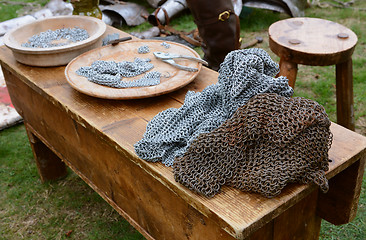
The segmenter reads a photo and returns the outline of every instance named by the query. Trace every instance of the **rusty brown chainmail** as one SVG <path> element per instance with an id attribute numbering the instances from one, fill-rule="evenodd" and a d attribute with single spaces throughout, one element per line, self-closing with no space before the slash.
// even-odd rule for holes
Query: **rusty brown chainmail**
<path id="1" fill-rule="evenodd" d="M 332 135 L 330 131 L 330 121 L 323 107 L 314 101 L 298 97 L 292 98 L 285 97 L 275 94 L 259 94 L 250 99 L 247 104 L 238 109 L 233 116 L 212 132 L 201 134 L 191 145 L 185 154 L 181 157 L 177 157 L 173 165 L 175 180 L 192 190 L 209 197 L 213 196 L 220 191 L 221 186 L 226 185 L 234 187 L 244 191 L 249 191 L 259 193 L 267 197 L 273 197 L 281 193 L 282 189 L 290 182 L 306 183 L 316 183 L 324 193 L 328 190 L 328 182 L 324 175 L 328 168 L 328 153 L 332 140 Z"/>

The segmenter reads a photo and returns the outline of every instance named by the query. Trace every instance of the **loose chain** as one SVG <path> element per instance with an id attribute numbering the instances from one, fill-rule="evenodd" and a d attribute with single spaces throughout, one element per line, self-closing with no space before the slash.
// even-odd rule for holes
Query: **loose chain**
<path id="1" fill-rule="evenodd" d="M 68 45 L 69 44 L 85 40 L 90 37 L 89 36 L 88 32 L 84 29 L 77 27 L 73 27 L 75 28 L 67 28 L 57 29 L 53 31 L 52 30 L 48 30 L 32 36 L 29 38 L 27 42 L 22 44 L 23 47 L 36 48 L 48 48 Z M 56 43 L 52 41 L 58 41 L 60 40 L 66 40 L 66 42 L 62 42 Z"/>

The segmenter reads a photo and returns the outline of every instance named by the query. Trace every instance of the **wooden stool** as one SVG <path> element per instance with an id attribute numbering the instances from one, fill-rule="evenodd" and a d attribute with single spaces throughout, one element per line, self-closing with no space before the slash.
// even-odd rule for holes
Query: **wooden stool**
<path id="1" fill-rule="evenodd" d="M 297 64 L 316 66 L 336 65 L 336 87 L 337 109 L 337 122 L 341 125 L 349 129 L 354 130 L 355 128 L 353 106 L 353 89 L 352 56 L 354 49 L 358 39 L 355 33 L 344 26 L 334 22 L 322 19 L 312 18 L 292 18 L 279 21 L 271 25 L 269 29 L 269 44 L 272 51 L 280 57 L 280 71 L 279 75 L 286 76 L 289 80 L 289 85 L 294 88 L 297 72 Z"/>

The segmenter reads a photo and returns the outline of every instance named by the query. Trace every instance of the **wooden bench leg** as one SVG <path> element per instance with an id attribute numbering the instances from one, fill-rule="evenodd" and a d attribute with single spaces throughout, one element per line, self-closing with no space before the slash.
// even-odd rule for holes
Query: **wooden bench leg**
<path id="1" fill-rule="evenodd" d="M 276 218 L 267 224 L 263 227 L 255 232 L 249 237 L 244 240 L 274 240 L 295 239 L 318 240 L 321 226 L 321 219 L 316 213 L 316 208 L 318 197 L 318 190 L 314 190 L 314 191 L 293 206 L 288 209 Z"/>
<path id="2" fill-rule="evenodd" d="M 366 157 L 364 157 L 354 163 L 349 167 L 329 180 L 329 191 L 325 194 L 321 193 L 319 194 L 318 209 L 318 215 L 322 218 L 333 224 L 337 225 L 349 223 L 356 215 L 359 197 L 360 195 Z"/>
<path id="3" fill-rule="evenodd" d="M 54 180 L 62 177 L 67 174 L 67 169 L 63 161 L 51 150 L 38 138 L 34 135 L 30 127 L 25 124 L 28 137 L 33 153 L 37 166 L 38 171 L 42 182 L 50 180 Z"/>
<path id="4" fill-rule="evenodd" d="M 316 215 L 316 204 L 318 196 L 318 190 L 315 190 L 310 194 L 298 203 L 279 216 L 274 220 L 274 240 L 293 239 L 298 239 L 317 240 L 319 236 L 321 224 L 321 218 Z"/>
<path id="5" fill-rule="evenodd" d="M 279 63 L 280 67 L 280 71 L 278 75 L 279 76 L 284 76 L 288 78 L 289 82 L 289 86 L 290 86 L 294 89 L 296 79 L 298 68 L 297 64 L 292 62 L 287 61 L 282 58 L 281 58 Z"/>
<path id="6" fill-rule="evenodd" d="M 352 58 L 347 61 L 336 65 L 336 86 L 337 108 L 337 123 L 349 129 L 354 131 L 355 129 L 354 111 L 353 104 L 353 79 Z"/>

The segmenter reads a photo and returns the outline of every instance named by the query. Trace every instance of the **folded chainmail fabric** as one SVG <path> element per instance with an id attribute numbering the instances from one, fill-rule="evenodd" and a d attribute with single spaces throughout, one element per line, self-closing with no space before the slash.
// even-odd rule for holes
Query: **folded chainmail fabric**
<path id="1" fill-rule="evenodd" d="M 293 89 L 289 87 L 287 78 L 283 77 L 274 78 L 279 69 L 277 65 L 264 50 L 256 48 L 251 49 L 234 51 L 228 54 L 220 67 L 218 81 L 216 84 L 208 86 L 201 92 L 196 92 L 190 91 L 186 94 L 184 103 L 179 109 L 171 108 L 159 113 L 148 123 L 146 131 L 142 139 L 135 144 L 135 150 L 138 156 L 143 159 L 154 162 L 161 161 L 168 166 L 172 166 L 175 157 L 180 156 L 185 152 L 193 140 L 197 138 L 199 134 L 210 132 L 221 125 L 225 121 L 231 117 L 237 109 L 247 103 L 250 98 L 260 93 L 275 93 L 289 97 L 293 95 Z"/>
<path id="2" fill-rule="evenodd" d="M 221 186 L 226 185 L 234 187 L 244 191 L 249 191 L 259 193 L 267 197 L 273 197 L 281 193 L 282 189 L 289 183 L 293 182 L 304 183 L 316 183 L 324 193 L 328 190 L 328 182 L 324 175 L 328 168 L 328 153 L 332 140 L 332 135 L 330 131 L 330 122 L 324 108 L 314 101 L 298 97 L 292 98 L 285 97 L 274 94 L 260 94 L 255 96 L 245 105 L 237 110 L 233 116 L 212 132 L 201 134 L 190 146 L 186 153 L 181 157 L 177 157 L 173 166 L 175 180 L 192 190 L 211 198 L 220 191 Z"/>

